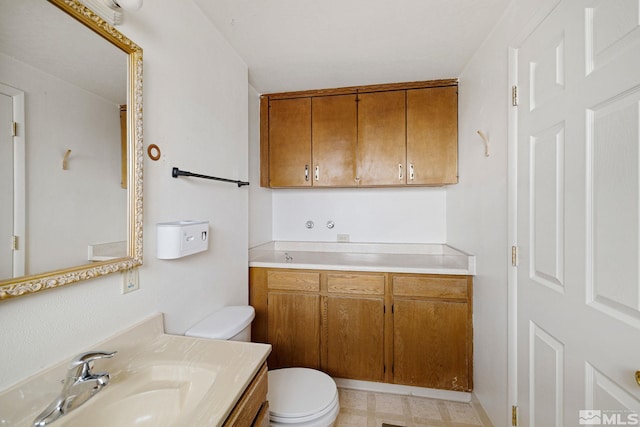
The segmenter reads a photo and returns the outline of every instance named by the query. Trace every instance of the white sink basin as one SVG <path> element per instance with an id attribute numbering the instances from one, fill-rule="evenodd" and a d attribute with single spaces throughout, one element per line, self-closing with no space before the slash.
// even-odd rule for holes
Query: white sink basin
<path id="1" fill-rule="evenodd" d="M 83 427 L 89 425 L 96 427 L 109 426 L 152 426 L 171 425 L 183 414 L 189 413 L 195 409 L 215 382 L 216 373 L 204 368 L 171 363 L 151 366 L 126 372 L 121 372 L 113 377 L 109 385 L 87 403 L 64 417 L 65 425 L 71 427 Z"/>

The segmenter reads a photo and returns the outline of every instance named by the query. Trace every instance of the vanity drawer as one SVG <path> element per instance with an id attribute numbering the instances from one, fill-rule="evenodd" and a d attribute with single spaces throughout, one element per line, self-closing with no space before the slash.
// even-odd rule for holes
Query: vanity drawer
<path id="1" fill-rule="evenodd" d="M 269 270 L 267 276 L 267 286 L 269 290 L 293 290 L 314 292 L 318 292 L 320 289 L 320 272 L 281 271 L 275 270 Z"/>
<path id="2" fill-rule="evenodd" d="M 467 276 L 455 277 L 443 277 L 404 275 L 393 275 L 393 297 L 400 297 L 430 298 L 447 299 L 456 299 L 465 300 L 469 299 L 468 280 Z"/>
<path id="3" fill-rule="evenodd" d="M 377 275 L 351 274 L 343 274 L 331 273 L 327 275 L 327 284 L 329 293 L 357 294 L 374 295 L 384 295 L 385 283 L 385 276 L 381 274 Z"/>

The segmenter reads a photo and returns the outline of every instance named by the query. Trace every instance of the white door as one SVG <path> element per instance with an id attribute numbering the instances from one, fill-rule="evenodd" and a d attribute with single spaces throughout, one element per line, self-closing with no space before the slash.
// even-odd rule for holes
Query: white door
<path id="1" fill-rule="evenodd" d="M 13 102 L 12 97 L 0 93 L 0 280 L 13 277 L 13 251 L 11 241 L 14 230 L 14 206 L 13 199 L 14 191 L 13 166 L 14 162 L 12 128 L 13 116 Z"/>
<path id="2" fill-rule="evenodd" d="M 563 0 L 518 46 L 516 57 L 518 93 L 517 122 L 517 244 L 519 251 L 517 273 L 517 396 L 519 426 L 637 425 L 640 413 L 640 389 L 634 376 L 640 364 L 640 2 L 636 0 Z"/>

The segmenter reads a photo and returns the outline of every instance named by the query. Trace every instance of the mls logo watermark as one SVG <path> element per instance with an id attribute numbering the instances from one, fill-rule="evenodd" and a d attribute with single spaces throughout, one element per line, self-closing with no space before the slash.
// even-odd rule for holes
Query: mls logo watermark
<path id="1" fill-rule="evenodd" d="M 619 411 L 609 410 L 579 410 L 579 425 L 598 425 L 627 426 L 640 425 L 640 417 L 638 413 L 631 411 L 627 411 L 623 410 Z"/>

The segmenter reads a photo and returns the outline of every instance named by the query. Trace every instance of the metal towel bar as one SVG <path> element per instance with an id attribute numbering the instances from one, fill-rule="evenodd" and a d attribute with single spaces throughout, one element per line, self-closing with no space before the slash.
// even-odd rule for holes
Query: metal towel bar
<path id="1" fill-rule="evenodd" d="M 219 181 L 233 183 L 237 184 L 238 187 L 247 186 L 251 184 L 248 182 L 223 178 L 215 177 L 206 175 L 198 174 L 186 171 L 183 171 L 176 167 L 172 168 L 172 177 L 177 178 L 180 176 L 185 176 L 201 178 Z"/>

